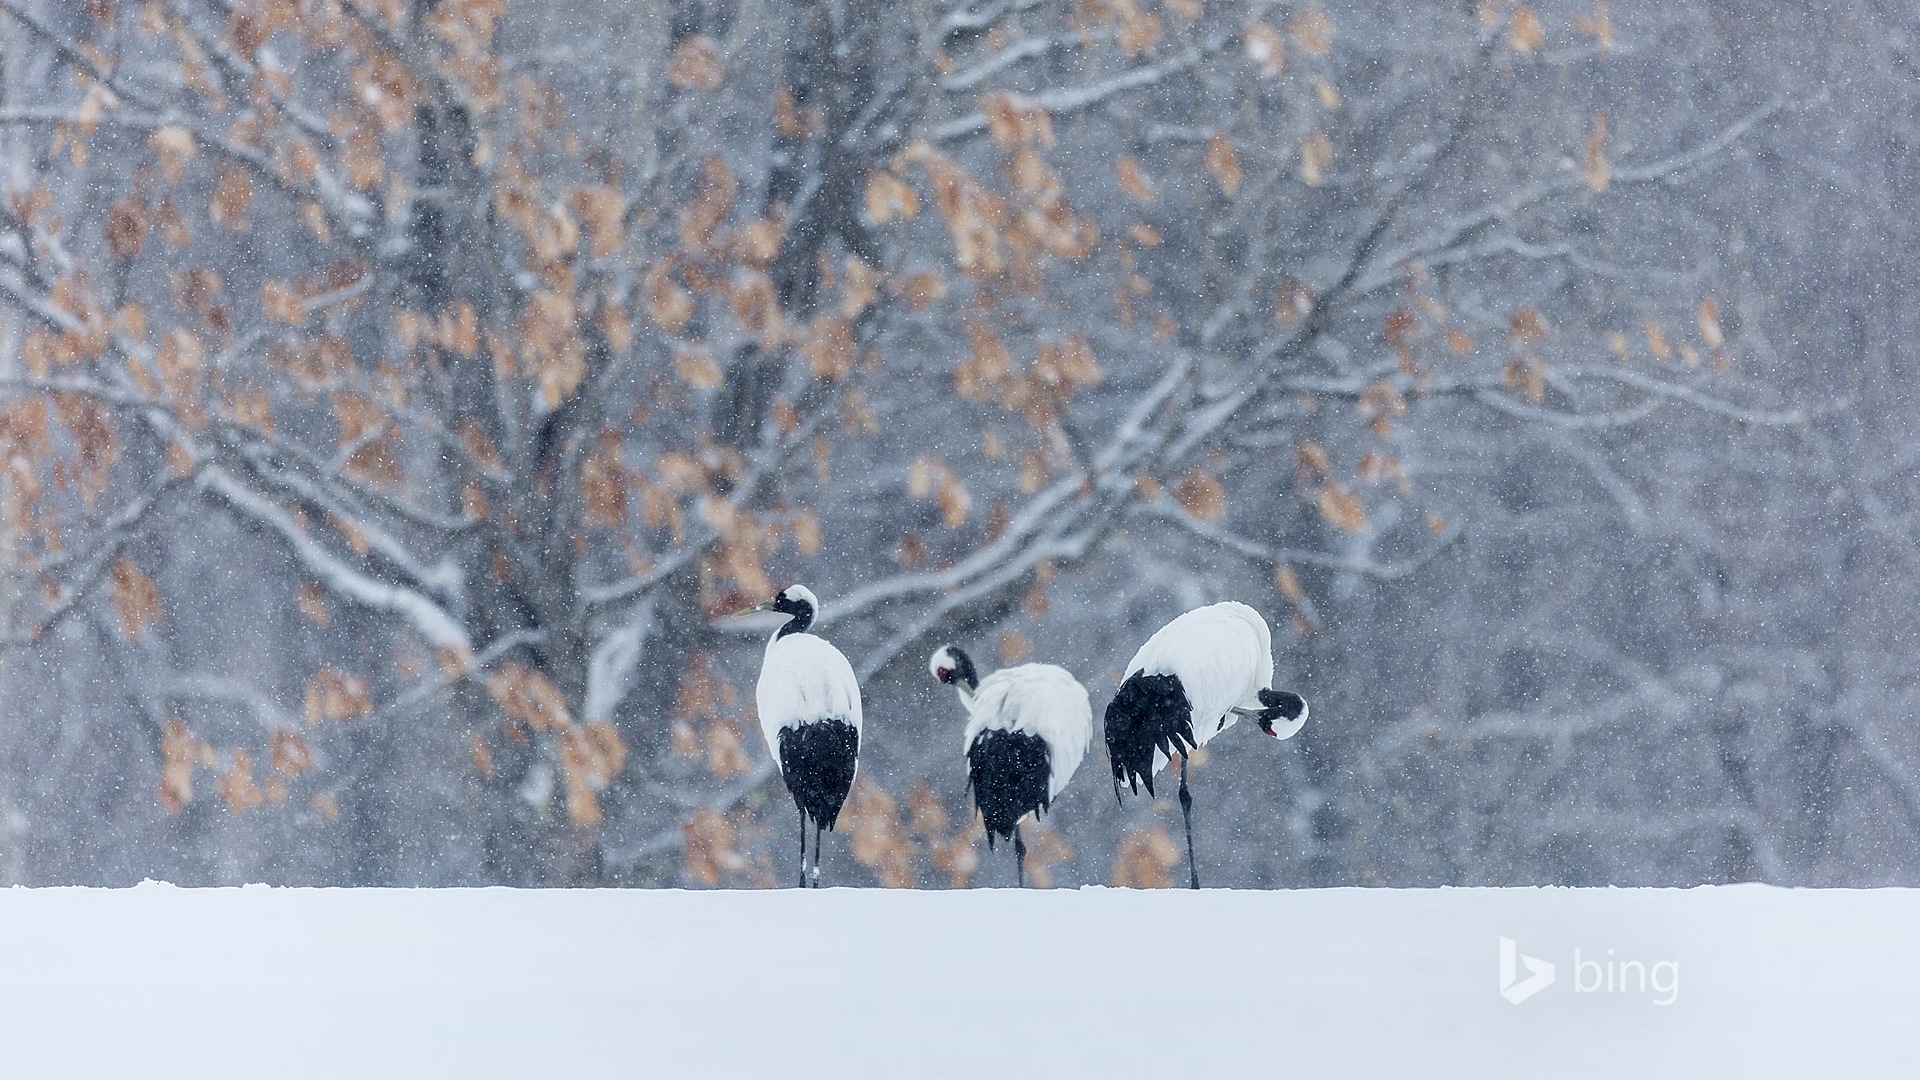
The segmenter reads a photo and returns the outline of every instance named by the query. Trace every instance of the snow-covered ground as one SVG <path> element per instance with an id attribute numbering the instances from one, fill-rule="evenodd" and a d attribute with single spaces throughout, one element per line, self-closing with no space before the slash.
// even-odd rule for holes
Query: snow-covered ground
<path id="1" fill-rule="evenodd" d="M 1691 890 L 1121 891 L 818 892 L 193 890 L 151 885 L 129 890 L 0 890 L 0 1077 L 877 1076 L 1202 1076 L 1206 1077 L 1920 1075 L 1920 891 L 1814 892 L 1747 886 Z M 1513 976 L 1502 996 L 1501 938 L 1512 940 Z"/>

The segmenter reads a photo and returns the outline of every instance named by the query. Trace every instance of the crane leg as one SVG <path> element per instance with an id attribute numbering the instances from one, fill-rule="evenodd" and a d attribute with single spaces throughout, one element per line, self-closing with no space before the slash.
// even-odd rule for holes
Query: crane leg
<path id="1" fill-rule="evenodd" d="M 820 858 L 821 836 L 823 828 L 816 820 L 815 825 L 815 833 L 813 863 L 811 871 L 812 887 L 818 888 L 820 876 Z M 804 834 L 802 841 L 804 845 Z"/>
<path id="2" fill-rule="evenodd" d="M 798 887 L 807 888 L 807 871 L 806 840 L 805 834 L 807 822 L 805 809 L 799 810 L 800 826 L 799 834 L 800 842 L 800 860 L 799 883 Z"/>
<path id="3" fill-rule="evenodd" d="M 1193 835 L 1191 819 L 1192 798 L 1187 781 L 1187 759 L 1183 753 L 1181 765 L 1181 778 L 1179 792 L 1179 800 L 1183 814 L 1189 860 L 1190 888 L 1198 890 L 1200 886 L 1194 854 Z"/>
<path id="4" fill-rule="evenodd" d="M 1026 855 L 1026 847 L 1017 822 L 1014 828 L 1014 848 L 1016 860 L 1017 886 L 1024 889 L 1024 863 Z"/>

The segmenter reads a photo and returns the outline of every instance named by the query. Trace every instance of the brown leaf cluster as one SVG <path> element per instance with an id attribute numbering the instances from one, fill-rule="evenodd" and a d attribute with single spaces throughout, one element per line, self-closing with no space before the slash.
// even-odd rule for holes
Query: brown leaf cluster
<path id="1" fill-rule="evenodd" d="M 216 788 L 232 812 L 242 812 L 267 802 L 268 796 L 254 779 L 252 757 L 245 749 L 236 748 L 231 751 L 229 769 L 216 779 Z M 286 797 L 283 783 L 278 789 L 281 798 Z"/>
<path id="2" fill-rule="evenodd" d="M 123 635 L 130 640 L 139 639 L 150 626 L 158 621 L 162 613 L 161 601 L 156 584 L 132 559 L 122 556 L 113 563 L 111 572 L 112 578 L 111 596 Z"/>
<path id="3" fill-rule="evenodd" d="M 916 217 L 919 207 L 918 193 L 907 183 L 892 171 L 880 170 L 870 174 L 865 191 L 865 215 L 872 224 L 881 225 L 897 220 L 905 221 Z"/>
<path id="4" fill-rule="evenodd" d="M 316 767 L 316 760 L 306 740 L 296 731 L 285 728 L 276 728 L 269 736 L 269 762 L 274 769 L 289 776 L 297 776 Z"/>
<path id="5" fill-rule="evenodd" d="M 682 824 L 684 842 L 684 874 L 689 881 L 705 887 L 718 886 L 730 876 L 745 872 L 748 862 L 735 847 L 738 837 L 735 827 L 725 816 L 712 810 L 702 808 L 694 811 Z"/>
<path id="6" fill-rule="evenodd" d="M 160 746 L 161 770 L 157 795 L 167 814 L 178 814 L 183 806 L 194 798 L 193 773 L 195 766 L 214 767 L 216 761 L 211 747 L 193 735 L 179 718 L 169 718 L 164 722 Z"/>
<path id="7" fill-rule="evenodd" d="M 1305 12 L 1290 19 L 1287 24 L 1288 32 L 1296 46 L 1313 55 L 1322 56 L 1330 53 L 1337 29 L 1331 18 L 1320 12 Z"/>
<path id="8" fill-rule="evenodd" d="M 368 715 L 374 710 L 367 679 L 331 668 L 322 668 L 307 682 L 305 690 L 305 708 L 306 724 L 316 726 L 324 721 L 342 721 Z"/>
<path id="9" fill-rule="evenodd" d="M 696 34 L 683 39 L 677 48 L 667 69 L 668 80 L 683 90 L 708 91 L 716 90 L 723 84 L 725 77 L 718 46 L 709 36 Z"/>
<path id="10" fill-rule="evenodd" d="M 1002 339 L 984 320 L 968 321 L 969 355 L 954 367 L 955 392 L 972 401 L 995 401 L 1009 411 L 1022 415 L 1033 428 L 1045 431 L 1056 419 L 1063 403 L 1075 392 L 1100 383 L 1104 376 L 1085 336 L 1073 334 L 1058 342 L 1041 342 L 1037 348 L 1036 363 L 1023 371 Z"/>
<path id="11" fill-rule="evenodd" d="M 111 418 L 104 405 L 95 397 L 74 393 L 55 393 L 50 395 L 58 418 L 70 437 L 72 453 L 66 475 L 74 482 L 86 506 L 91 509 L 106 490 L 112 467 L 119 458 L 119 448 Z"/>
<path id="12" fill-rule="evenodd" d="M 1323 131 L 1315 129 L 1304 138 L 1300 148 L 1300 173 L 1302 179 L 1307 185 L 1317 187 L 1322 183 L 1325 172 L 1331 167 L 1333 152 L 1332 142 Z"/>
<path id="13" fill-rule="evenodd" d="M 1320 488 L 1317 500 L 1317 506 L 1322 516 L 1337 528 L 1352 533 L 1363 533 L 1367 526 L 1367 517 L 1363 502 L 1351 489 L 1337 482 L 1329 481 Z"/>
<path id="14" fill-rule="evenodd" d="M 856 780 L 841 818 L 840 827 L 848 833 L 855 861 L 873 871 L 885 888 L 912 888 L 915 884 L 912 861 L 916 848 L 906 823 L 901 820 L 897 803 L 890 795 L 864 776 Z"/>
<path id="15" fill-rule="evenodd" d="M 515 662 L 506 662 L 498 666 L 487 682 L 488 693 L 508 717 L 535 731 L 546 732 L 563 732 L 574 726 L 564 696 L 556 685 L 543 672 Z"/>
<path id="16" fill-rule="evenodd" d="M 1226 514 L 1226 496 L 1224 488 L 1218 479 L 1205 470 L 1196 467 L 1183 475 L 1174 490 L 1175 500 L 1190 514 L 1203 521 L 1217 521 Z"/>
<path id="17" fill-rule="evenodd" d="M 1527 5 L 1523 4 L 1516 7 L 1510 16 L 1507 43 L 1515 52 L 1524 54 L 1531 53 L 1540 46 L 1544 38 L 1544 30 L 1537 17 Z"/>
<path id="18" fill-rule="evenodd" d="M 574 393 L 586 376 L 586 344 L 580 335 L 575 302 L 569 294 L 547 289 L 535 291 L 523 310 L 519 325 L 519 369 L 521 374 L 537 380 L 543 404 L 549 409 L 556 408 Z"/>
<path id="19" fill-rule="evenodd" d="M 1597 193 L 1605 191 L 1610 184 L 1611 174 L 1610 166 L 1604 154 L 1605 145 L 1609 136 L 1606 112 L 1602 111 L 1596 113 L 1593 127 L 1584 145 L 1580 174 L 1590 191 Z"/>
<path id="20" fill-rule="evenodd" d="M 701 563 L 704 604 L 711 611 L 730 611 L 764 598 L 775 591 L 765 567 L 765 559 L 778 549 L 780 532 L 776 524 L 769 523 L 724 498 L 705 496 L 698 503 L 699 517 L 722 538 L 718 548 Z"/>
<path id="21" fill-rule="evenodd" d="M 1277 78 L 1285 72 L 1286 58 L 1284 38 L 1276 29 L 1264 23 L 1255 23 L 1243 29 L 1245 56 L 1256 65 L 1261 77 L 1267 79 Z"/>
<path id="22" fill-rule="evenodd" d="M 690 758 L 704 755 L 709 773 L 718 780 L 750 772 L 752 765 L 741 728 L 735 717 L 740 706 L 737 688 L 721 673 L 711 654 L 702 652 L 695 655 L 680 680 L 674 710 L 674 723 L 669 732 L 673 747 L 680 756 Z M 697 734 L 693 722 L 705 719 L 704 735 Z"/>
<path id="23" fill-rule="evenodd" d="M 980 865 L 977 843 L 979 833 L 968 820 L 954 827 L 950 816 L 930 786 L 922 782 L 916 784 L 907 797 L 910 832 L 926 844 L 930 863 L 934 869 L 946 876 L 948 889 L 965 888 Z"/>
<path id="24" fill-rule="evenodd" d="M 844 379 L 852 373 L 858 354 L 858 348 L 852 323 L 839 315 L 822 315 L 814 318 L 808 328 L 800 348 L 801 355 L 806 359 L 810 376 L 815 379 Z"/>
<path id="25" fill-rule="evenodd" d="M 1006 269 L 1006 256 L 1001 235 L 1010 217 L 1006 200 L 981 184 L 948 159 L 929 153 L 925 162 L 935 207 L 948 227 L 956 266 L 969 277 L 982 278 L 998 275 Z"/>
<path id="26" fill-rule="evenodd" d="M 1515 358 L 1508 362 L 1503 372 L 1503 385 L 1513 392 L 1523 394 L 1531 403 L 1538 405 L 1543 401 L 1545 390 L 1545 371 L 1542 363 L 1530 358 Z"/>
<path id="27" fill-rule="evenodd" d="M 1203 156 L 1203 166 L 1228 198 L 1234 197 L 1238 192 L 1243 175 L 1233 143 L 1224 131 L 1215 131 L 1208 140 Z"/>
<path id="28" fill-rule="evenodd" d="M 1116 178 L 1121 189 L 1127 196 L 1144 204 L 1150 204 L 1156 200 L 1157 192 L 1136 160 L 1129 155 L 1122 155 L 1115 160 Z"/>
<path id="29" fill-rule="evenodd" d="M 1181 851 L 1163 827 L 1155 826 L 1149 829 L 1136 830 L 1124 839 L 1114 864 L 1111 885 L 1120 888 L 1163 889 L 1172 887 L 1171 871 L 1182 859 Z"/>
<path id="30" fill-rule="evenodd" d="M 1023 835 L 1027 843 L 1026 881 L 1031 888 L 1052 889 L 1056 884 L 1052 868 L 1070 860 L 1075 852 L 1060 832 L 1041 822 L 1029 821 L 1023 827 Z"/>
<path id="31" fill-rule="evenodd" d="M 972 506 L 972 498 L 965 485 L 951 469 L 936 455 L 924 454 L 915 460 L 909 470 L 908 494 L 915 499 L 933 498 L 938 503 L 944 524 L 949 528 L 957 528 L 967 520 Z"/>
<path id="32" fill-rule="evenodd" d="M 566 809 L 571 822 L 577 826 L 594 827 L 602 823 L 604 816 L 597 795 L 623 767 L 627 754 L 626 744 L 610 723 L 600 721 L 583 725 L 570 724 L 561 732 L 558 745 Z"/>
<path id="33" fill-rule="evenodd" d="M 628 517 L 628 490 L 633 478 L 621 457 L 618 433 L 609 431 L 602 433 L 592 450 L 582 457 L 580 476 L 581 496 L 585 511 L 585 522 L 588 527 L 612 529 L 623 527 Z"/>

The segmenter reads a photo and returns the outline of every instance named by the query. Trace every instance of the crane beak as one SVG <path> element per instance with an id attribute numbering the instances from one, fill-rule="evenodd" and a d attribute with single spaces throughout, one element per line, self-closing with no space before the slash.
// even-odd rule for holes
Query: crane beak
<path id="1" fill-rule="evenodd" d="M 735 618 L 770 610 L 778 598 L 774 597 L 735 613 L 729 618 Z"/>

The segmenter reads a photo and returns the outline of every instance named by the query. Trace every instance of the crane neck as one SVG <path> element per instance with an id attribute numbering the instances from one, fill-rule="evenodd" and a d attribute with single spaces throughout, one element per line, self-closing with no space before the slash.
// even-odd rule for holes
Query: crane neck
<path id="1" fill-rule="evenodd" d="M 805 633 L 810 627 L 814 618 L 814 610 L 810 605 L 800 604 L 791 609 L 777 608 L 790 614 L 791 618 L 774 633 L 773 641 L 792 634 Z"/>

